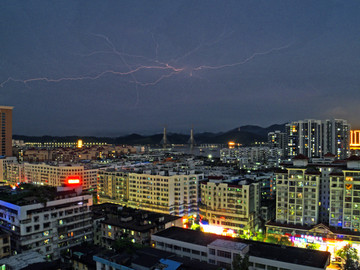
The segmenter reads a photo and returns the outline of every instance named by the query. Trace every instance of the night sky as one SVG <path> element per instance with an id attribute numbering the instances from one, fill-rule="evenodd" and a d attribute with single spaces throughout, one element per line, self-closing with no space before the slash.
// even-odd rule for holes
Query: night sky
<path id="1" fill-rule="evenodd" d="M 135 132 L 145 134 L 161 131 L 166 124 L 170 132 L 188 132 L 192 125 L 196 131 L 225 131 L 242 125 L 253 124 L 262 126 L 309 118 L 319 119 L 338 118 L 346 119 L 356 128 L 360 128 L 360 0 L 290 1 L 285 0 L 241 1 L 172 1 L 168 0 L 94 1 L 25 1 L 3 0 L 0 4 L 0 105 L 14 106 L 13 133 L 27 135 L 81 135 L 116 136 Z"/>

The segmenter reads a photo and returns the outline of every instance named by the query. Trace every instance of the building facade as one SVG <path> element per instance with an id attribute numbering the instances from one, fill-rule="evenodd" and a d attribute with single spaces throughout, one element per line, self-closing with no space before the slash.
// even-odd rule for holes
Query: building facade
<path id="1" fill-rule="evenodd" d="M 276 245 L 253 241 L 243 241 L 236 239 L 209 234 L 198 231 L 189 230 L 173 227 L 155 234 L 152 237 L 156 248 L 165 251 L 174 253 L 182 257 L 206 262 L 213 265 L 216 265 L 221 268 L 231 269 L 232 262 L 237 255 L 242 257 L 249 255 L 249 270 L 258 270 L 262 269 L 275 270 L 325 270 L 329 264 L 330 258 L 330 253 L 326 252 L 289 247 Z"/>
<path id="2" fill-rule="evenodd" d="M 334 154 L 338 159 L 344 159 L 348 157 L 350 153 L 350 126 L 346 120 L 337 119 L 333 120 L 318 120 L 309 119 L 305 120 L 295 121 L 286 125 L 287 145 L 286 155 L 289 157 L 294 157 L 300 154 L 302 154 L 310 158 L 315 157 L 323 157 L 325 154 L 330 153 Z"/>
<path id="3" fill-rule="evenodd" d="M 13 107 L 7 106 L 0 106 L 0 156 L 5 156 L 9 157 L 12 156 L 12 113 Z"/>
<path id="4" fill-rule="evenodd" d="M 17 253 L 32 250 L 39 252 L 43 255 L 53 259 L 59 259 L 61 251 L 85 241 L 91 241 L 93 233 L 92 230 L 92 219 L 91 217 L 92 195 L 82 195 L 81 191 L 69 190 L 59 187 L 55 197 L 50 201 L 39 203 L 40 198 L 38 194 L 29 194 L 28 196 L 20 198 L 24 191 L 19 190 L 19 200 L 11 203 L 0 199 L 0 227 L 11 235 L 11 248 Z M 1 194 L 2 199 L 7 194 Z"/>
<path id="5" fill-rule="evenodd" d="M 85 169 L 83 165 L 65 164 L 57 164 L 59 165 L 42 163 L 38 164 L 26 163 L 16 163 L 18 162 L 9 164 L 6 168 L 6 177 L 4 180 L 11 184 L 15 184 L 24 182 L 29 183 L 33 183 L 39 185 L 60 186 L 66 183 L 66 180 L 70 177 L 78 177 L 81 181 L 84 190 L 96 189 L 97 185 L 97 177 L 98 169 Z"/>
<path id="6" fill-rule="evenodd" d="M 198 210 L 198 193 L 199 181 L 204 179 L 204 174 L 178 173 L 172 172 L 167 175 L 163 171 L 156 174 L 147 173 L 143 173 L 129 173 L 129 199 L 128 206 L 135 208 L 180 216 L 197 214 Z"/>
<path id="7" fill-rule="evenodd" d="M 202 218 L 208 222 L 210 226 L 214 226 L 223 227 L 224 229 L 233 230 L 235 234 L 243 234 L 247 231 L 253 231 L 258 223 L 258 215 L 260 207 L 260 200 L 261 200 L 259 183 L 251 183 L 245 180 L 241 181 L 223 182 L 220 180 L 211 180 L 201 183 L 201 201 L 199 209 L 199 212 Z"/>
<path id="8" fill-rule="evenodd" d="M 111 202 L 123 205 L 127 204 L 129 197 L 129 173 L 125 171 L 120 171 L 113 169 L 108 169 L 104 170 L 98 170 L 98 180 L 97 193 L 99 197 L 100 202 Z"/>
<path id="9" fill-rule="evenodd" d="M 298 162 L 302 162 L 305 160 L 294 160 L 294 167 L 290 167 L 283 171 L 276 174 L 276 222 L 297 225 L 314 225 L 318 223 L 319 219 L 319 208 L 320 172 L 316 170 L 312 170 L 306 167 L 300 167 Z"/>

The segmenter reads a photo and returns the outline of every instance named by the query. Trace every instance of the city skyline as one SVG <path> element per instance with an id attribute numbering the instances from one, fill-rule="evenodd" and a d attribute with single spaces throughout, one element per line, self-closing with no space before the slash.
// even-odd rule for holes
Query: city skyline
<path id="1" fill-rule="evenodd" d="M 358 1 L 335 1 L 297 1 L 290 3 L 279 1 L 264 2 L 242 1 L 228 1 L 224 4 L 216 1 L 197 2 L 187 1 L 168 2 L 128 1 L 115 2 L 105 1 L 99 2 L 63 1 L 50 6 L 47 2 L 21 2 L 5 1 L 0 12 L 4 22 L 0 28 L 4 41 L 1 45 L 0 100 L 2 105 L 14 106 L 13 116 L 14 120 L 13 133 L 27 135 L 75 135 L 114 136 L 136 133 L 146 134 L 158 132 L 166 125 L 174 132 L 184 132 L 194 126 L 196 132 L 208 131 L 215 132 L 223 131 L 249 124 L 265 127 L 278 123 L 286 123 L 303 119 L 347 119 L 353 128 L 360 128 L 358 117 L 360 110 L 356 102 L 360 98 L 358 73 L 359 67 L 359 38 L 357 34 L 360 24 L 357 14 L 360 9 Z"/>

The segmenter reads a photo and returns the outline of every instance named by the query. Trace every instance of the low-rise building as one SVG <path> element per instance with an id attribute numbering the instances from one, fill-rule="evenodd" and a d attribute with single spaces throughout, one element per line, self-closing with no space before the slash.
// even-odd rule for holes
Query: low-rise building
<path id="1" fill-rule="evenodd" d="M 253 241 L 249 241 L 227 237 L 174 227 L 152 235 L 152 239 L 155 243 L 156 248 L 162 250 L 175 253 L 180 256 L 192 259 L 203 261 L 213 265 L 218 265 L 219 267 L 230 268 L 235 257 L 248 255 L 250 264 L 249 270 L 268 269 L 295 270 L 325 270 L 329 264 L 330 260 L 330 253 L 321 251 L 281 246 L 272 244 Z"/>
<path id="2" fill-rule="evenodd" d="M 121 206 L 114 204 L 108 204 L 97 205 L 93 210 L 95 214 L 103 213 L 106 217 L 100 221 L 101 245 L 105 247 L 111 248 L 114 243 L 117 239 L 129 239 L 131 242 L 143 245 L 151 245 L 151 235 L 157 232 L 173 226 L 183 227 L 182 217 L 165 214 L 130 208 Z"/>

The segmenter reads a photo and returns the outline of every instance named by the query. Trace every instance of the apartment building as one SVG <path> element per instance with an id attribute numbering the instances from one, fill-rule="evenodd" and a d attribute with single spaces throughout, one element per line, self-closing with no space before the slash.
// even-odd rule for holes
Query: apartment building
<path id="1" fill-rule="evenodd" d="M 129 197 L 129 172 L 113 169 L 108 169 L 102 170 L 101 168 L 98 172 L 98 179 L 97 194 L 99 195 L 99 199 L 101 203 L 106 202 L 110 202 L 125 205 L 127 204 Z"/>
<path id="2" fill-rule="evenodd" d="M 12 113 L 13 107 L 7 106 L 0 106 L 0 156 L 5 156 L 9 157 L 12 156 Z"/>
<path id="3" fill-rule="evenodd" d="M 5 180 L 12 184 L 20 183 L 24 182 L 29 183 L 33 183 L 39 185 L 60 186 L 66 183 L 66 180 L 70 177 L 77 177 L 81 180 L 84 190 L 96 189 L 97 185 L 97 174 L 98 170 L 90 168 L 88 169 L 82 165 L 70 164 L 50 164 L 42 163 L 38 164 L 26 163 L 15 163 L 9 164 L 6 168 L 7 172 L 6 173 L 7 177 Z"/>
<path id="4" fill-rule="evenodd" d="M 7 179 L 7 167 L 11 164 L 17 163 L 17 161 L 16 157 L 1 157 L 0 160 L 0 181 L 5 181 L 3 180 Z"/>
<path id="5" fill-rule="evenodd" d="M 297 225 L 305 225 L 309 226 L 317 224 L 319 220 L 319 202 L 320 178 L 321 172 L 315 168 L 307 167 L 307 157 L 299 155 L 293 159 L 293 167 L 289 167 L 283 171 L 279 171 L 276 176 L 276 196 L 277 200 L 276 207 L 276 222 Z"/>
<path id="6" fill-rule="evenodd" d="M 314 157 L 322 157 L 329 152 L 335 155 L 337 158 L 344 159 L 348 157 L 350 152 L 350 126 L 346 120 L 337 119 L 333 120 L 320 120 L 309 119 L 305 120 L 295 121 L 286 125 L 286 132 L 288 141 L 286 155 L 289 157 L 294 157 L 301 153 L 309 158 Z"/>
<path id="7" fill-rule="evenodd" d="M 275 131 L 273 132 L 269 132 L 268 135 L 268 146 L 271 148 L 277 148 L 281 149 L 285 152 L 287 144 L 287 134 L 284 132 L 279 131 Z"/>
<path id="8" fill-rule="evenodd" d="M 104 209 L 101 204 L 97 207 L 97 211 L 102 208 L 103 209 L 102 213 L 106 213 L 106 218 L 100 223 L 101 237 L 101 244 L 102 246 L 111 248 L 116 240 L 122 238 L 128 238 L 131 242 L 143 245 L 151 245 L 151 235 L 157 232 L 173 226 L 183 227 L 182 217 L 177 216 L 153 212 L 114 205 L 105 204 Z M 106 212 L 106 209 L 112 208 L 117 207 L 117 211 Z"/>
<path id="9" fill-rule="evenodd" d="M 58 259 L 62 251 L 72 246 L 77 245 L 84 241 L 91 241 L 93 233 L 91 213 L 90 207 L 92 206 L 92 196 L 83 194 L 80 187 L 41 187 L 30 185 L 15 190 L 9 189 L 2 189 L 0 193 L 0 228 L 11 234 L 11 248 L 18 253 L 30 250 L 36 251 L 49 258 Z"/>
<path id="10" fill-rule="evenodd" d="M 243 257 L 249 255 L 249 270 L 258 270 L 262 269 L 275 270 L 325 270 L 330 261 L 330 253 L 328 252 L 288 247 L 253 241 L 248 241 L 206 233 L 176 227 L 172 227 L 152 235 L 152 239 L 155 243 L 155 248 L 165 251 L 174 253 L 184 258 L 192 259 L 206 262 L 222 268 L 231 269 L 232 262 L 237 255 Z"/>
<path id="11" fill-rule="evenodd" d="M 10 235 L 10 234 L 2 230 L 0 230 L 0 258 L 6 257 L 11 255 Z"/>
<path id="12" fill-rule="evenodd" d="M 129 173 L 129 199 L 128 206 L 140 209 L 181 216 L 197 214 L 198 210 L 198 195 L 199 181 L 204 179 L 204 174 L 197 174 L 190 172 L 160 171 L 152 173 L 149 171 L 145 171 L 142 173 Z"/>
<path id="13" fill-rule="evenodd" d="M 360 157 L 356 156 L 352 156 L 347 161 L 347 165 L 346 169 L 334 171 L 334 172 L 330 174 L 330 209 L 329 224 L 337 228 L 347 229 L 354 232 L 360 232 Z"/>
<path id="14" fill-rule="evenodd" d="M 278 164 L 278 160 L 283 156 L 283 150 L 279 148 L 272 148 L 265 146 L 260 146 L 256 147 L 249 147 L 229 148 L 225 148 L 220 150 L 220 158 L 223 163 L 238 163 L 240 168 L 258 168 L 259 166 L 263 166 L 269 163 L 274 164 Z"/>
<path id="15" fill-rule="evenodd" d="M 289 166 L 284 170 L 276 173 L 277 185 L 276 214 L 276 219 L 266 224 L 267 230 L 267 234 L 272 234 L 276 236 L 287 237 L 297 246 L 306 247 L 310 244 L 315 244 L 319 245 L 321 249 L 331 251 L 335 258 L 336 251 L 345 245 L 350 243 L 354 248 L 360 249 L 360 238 L 359 234 L 360 224 L 360 158 L 356 156 L 352 156 L 344 162 L 334 161 L 335 162 L 309 163 L 305 156 L 297 156 L 293 162 L 293 166 Z"/>
<path id="16" fill-rule="evenodd" d="M 217 180 L 210 180 L 202 182 L 200 186 L 201 192 L 201 202 L 199 207 L 199 211 L 202 218 L 207 221 L 210 225 L 222 227 L 229 230 L 233 230 L 235 234 L 242 234 L 249 230 L 253 231 L 258 223 L 258 217 L 260 206 L 260 200 L 261 200 L 259 183 L 255 183 L 248 180 L 241 180 L 236 180 L 227 181 Z"/>

